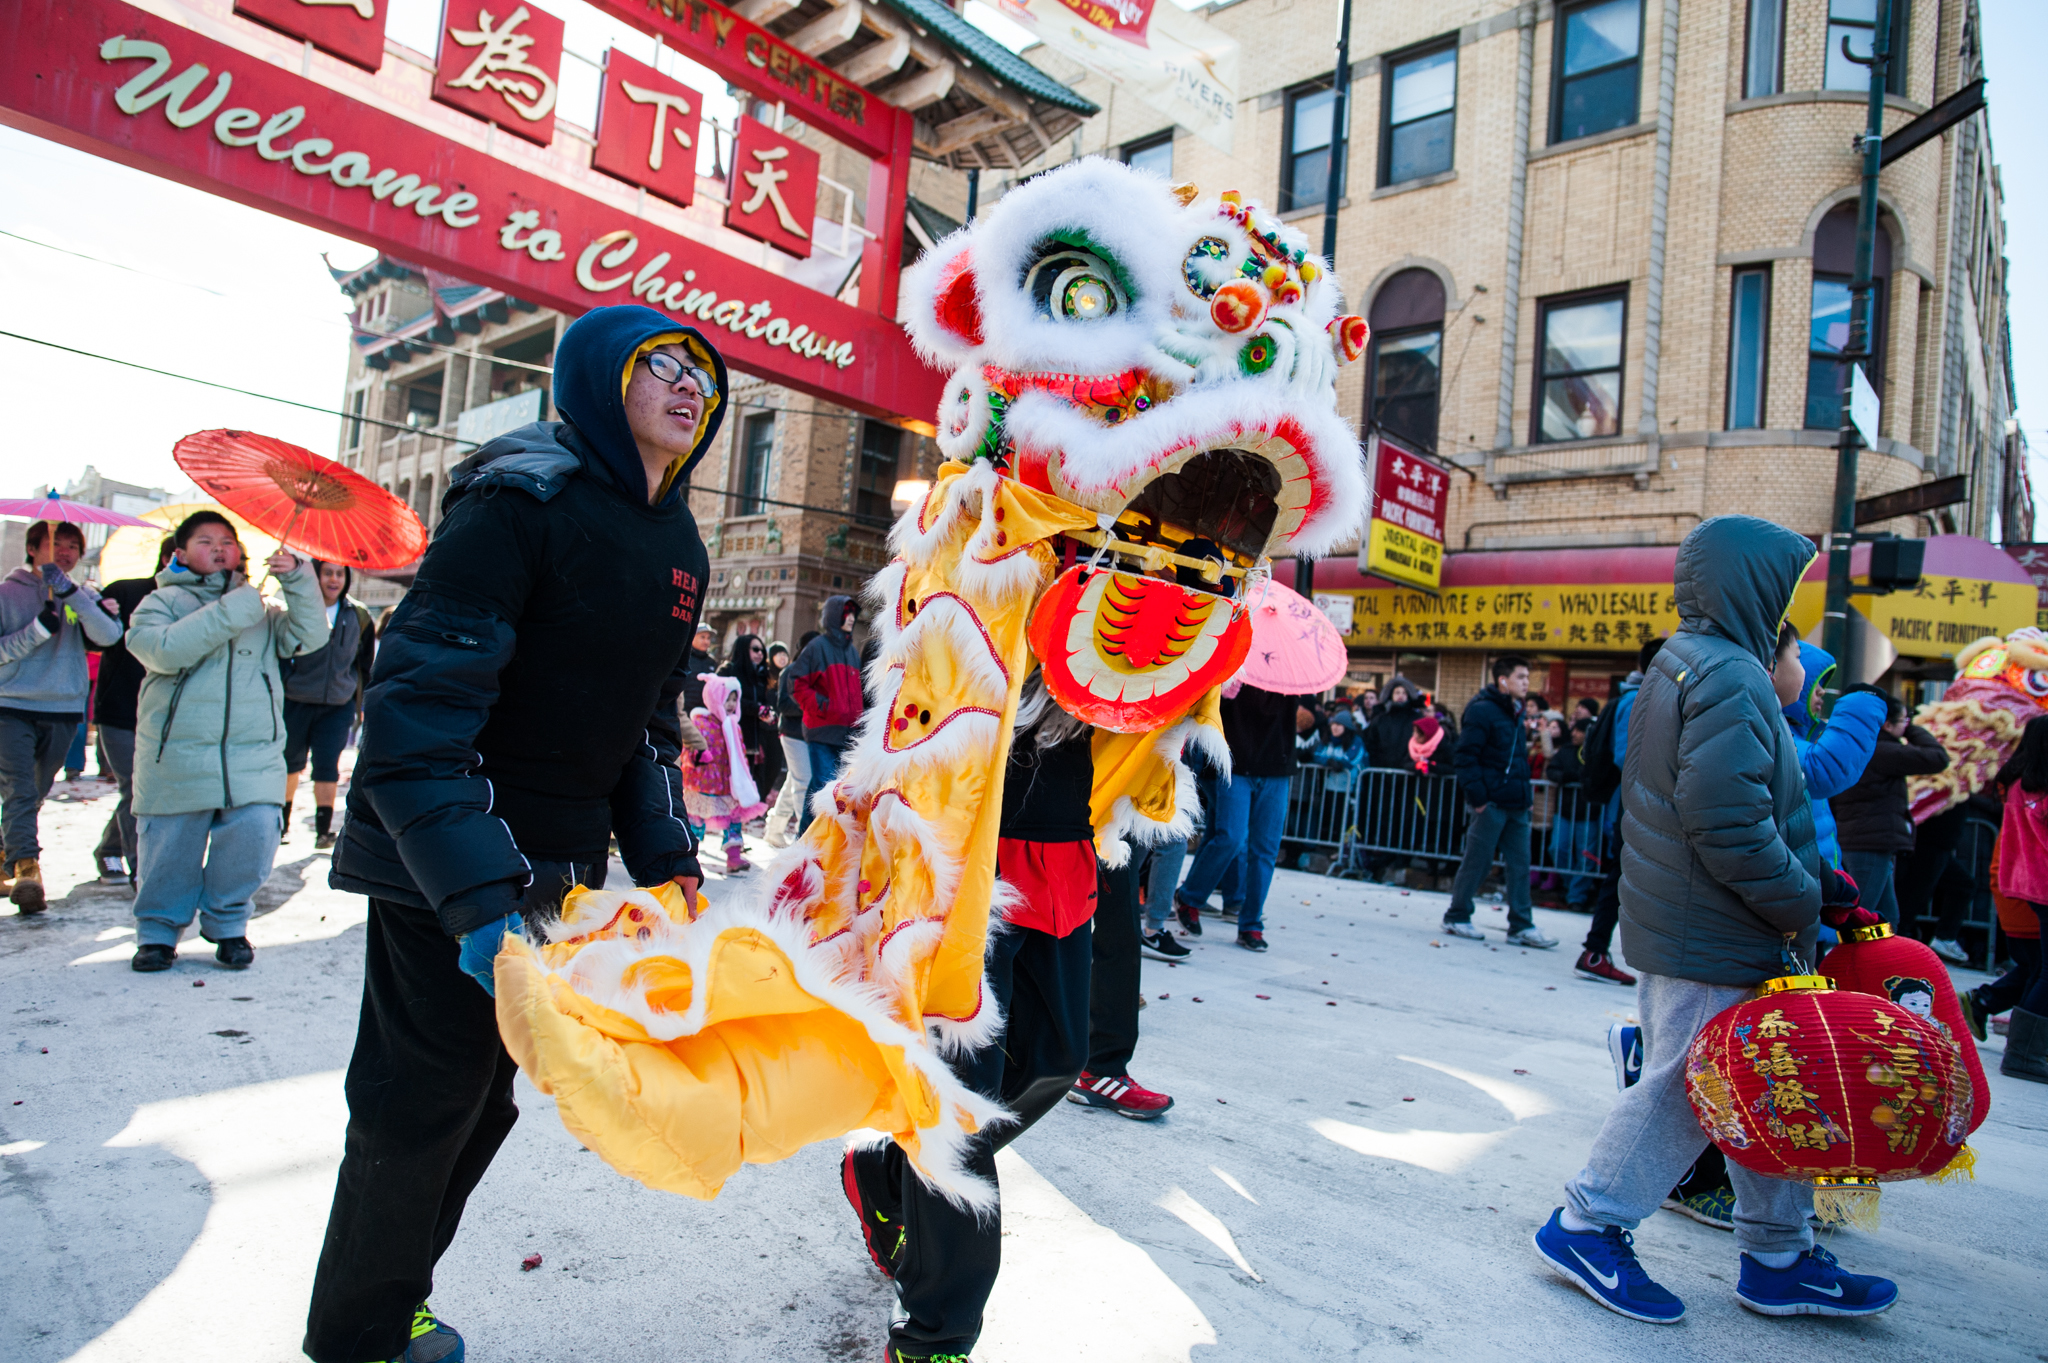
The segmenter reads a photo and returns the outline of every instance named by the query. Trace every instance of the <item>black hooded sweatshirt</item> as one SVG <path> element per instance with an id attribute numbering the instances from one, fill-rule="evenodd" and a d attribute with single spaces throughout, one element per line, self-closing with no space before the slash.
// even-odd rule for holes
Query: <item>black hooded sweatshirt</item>
<path id="1" fill-rule="evenodd" d="M 724 364 L 697 333 L 648 308 L 622 305 L 592 310 L 566 330 L 556 356 L 553 396 L 566 421 L 529 424 L 489 444 L 452 471 L 442 519 L 413 588 L 388 623 L 365 704 L 365 734 L 330 880 L 332 886 L 436 911 L 446 932 L 458 935 L 517 910 L 534 865 L 602 863 L 614 833 L 628 870 L 641 886 L 699 872 L 695 844 L 681 810 L 677 708 L 709 562 L 685 497 L 687 474 L 718 432 L 723 403 L 708 402 L 693 451 L 657 504 L 648 505 L 645 473 L 625 415 L 622 381 L 643 342 L 683 334 L 725 390 Z"/>

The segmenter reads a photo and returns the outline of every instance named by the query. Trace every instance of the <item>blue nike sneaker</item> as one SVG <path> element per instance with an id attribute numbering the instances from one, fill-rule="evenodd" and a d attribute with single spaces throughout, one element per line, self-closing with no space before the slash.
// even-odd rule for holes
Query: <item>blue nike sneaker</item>
<path id="1" fill-rule="evenodd" d="M 1617 1022 L 1610 1025 L 1608 1033 L 1608 1048 L 1614 1065 L 1617 1088 L 1624 1091 L 1635 1084 L 1640 1077 L 1643 1064 L 1642 1030 L 1640 1026 Z"/>
<path id="2" fill-rule="evenodd" d="M 464 1341 L 458 1332 L 438 1319 L 427 1302 L 423 1301 L 415 1311 L 407 1350 L 390 1363 L 463 1363 L 465 1352 Z"/>
<path id="3" fill-rule="evenodd" d="M 1615 1227 L 1589 1233 L 1574 1233 L 1561 1226 L 1561 1207 L 1534 1236 L 1535 1249 L 1541 1258 L 1602 1305 L 1619 1314 L 1647 1323 L 1675 1324 L 1685 1316 L 1683 1302 L 1650 1279 L 1633 1252 L 1631 1234 Z"/>
<path id="4" fill-rule="evenodd" d="M 1785 1270 L 1768 1268 L 1746 1253 L 1742 1254 L 1737 1296 L 1741 1305 L 1754 1312 L 1773 1316 L 1814 1315 L 1853 1317 L 1879 1314 L 1895 1304 L 1898 1294 L 1896 1284 L 1884 1278 L 1847 1273 L 1827 1249 L 1816 1244 Z"/>

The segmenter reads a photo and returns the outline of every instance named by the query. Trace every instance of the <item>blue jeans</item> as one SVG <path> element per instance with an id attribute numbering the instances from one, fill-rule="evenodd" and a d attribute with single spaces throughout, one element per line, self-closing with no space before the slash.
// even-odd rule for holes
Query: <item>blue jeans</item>
<path id="1" fill-rule="evenodd" d="M 251 804 L 234 808 L 165 815 L 138 815 L 139 860 L 135 906 L 138 943 L 175 946 L 197 913 L 203 937 L 214 942 L 246 936 L 254 895 L 271 873 L 281 834 L 281 805 Z"/>
<path id="2" fill-rule="evenodd" d="M 1470 817 L 1462 859 L 1454 879 L 1451 901 L 1443 921 L 1447 923 L 1469 923 L 1472 919 L 1474 897 L 1491 866 L 1497 849 L 1503 863 L 1504 888 L 1509 910 L 1509 932 L 1516 932 L 1533 926 L 1529 879 L 1530 839 L 1530 808 L 1506 809 L 1496 802 Z"/>
<path id="3" fill-rule="evenodd" d="M 805 790 L 798 826 L 799 837 L 807 829 L 813 817 L 811 806 L 812 798 L 836 777 L 842 756 L 842 749 L 834 745 L 806 740 L 810 768 L 808 784 Z"/>
<path id="4" fill-rule="evenodd" d="M 1200 907 L 1221 882 L 1241 853 L 1247 862 L 1242 879 L 1243 899 L 1237 922 L 1238 932 L 1263 931 L 1263 907 L 1275 865 L 1287 809 L 1289 778 L 1239 776 L 1216 783 L 1217 804 L 1209 820 L 1209 831 L 1177 897 L 1181 902 Z"/>
<path id="5" fill-rule="evenodd" d="M 1599 825 L 1595 820 L 1568 819 L 1560 817 L 1553 821 L 1551 833 L 1553 863 L 1564 872 L 1586 872 L 1580 875 L 1564 875 L 1566 903 L 1575 908 L 1582 908 L 1591 904 L 1598 883 L 1600 866 Z"/>
<path id="6" fill-rule="evenodd" d="M 1895 855 L 1888 852 L 1846 851 L 1842 853 L 1842 870 L 1857 882 L 1862 906 L 1878 914 L 1889 924 L 1898 929 L 1900 912 L 1894 884 Z M 1914 925 L 1910 924 L 1905 926 L 1910 936 Z"/>
<path id="7" fill-rule="evenodd" d="M 1164 930 L 1172 910 L 1172 899 L 1186 861 L 1187 849 L 1186 839 L 1159 845 L 1153 850 L 1142 902 L 1144 931 L 1151 934 Z"/>

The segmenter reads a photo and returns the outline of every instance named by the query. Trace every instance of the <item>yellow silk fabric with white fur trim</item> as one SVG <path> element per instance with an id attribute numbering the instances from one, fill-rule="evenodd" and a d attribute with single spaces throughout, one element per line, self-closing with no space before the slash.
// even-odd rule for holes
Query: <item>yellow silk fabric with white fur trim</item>
<path id="1" fill-rule="evenodd" d="M 879 652 L 868 679 L 875 700 L 804 838 L 779 859 L 755 897 L 692 913 L 677 890 L 572 893 L 554 942 L 538 950 L 512 937 L 497 960 L 498 1020 L 507 1048 L 537 1086 L 554 1096 L 568 1129 L 620 1171 L 650 1186 L 709 1199 L 743 1163 L 779 1160 L 807 1144 L 867 1128 L 889 1133 L 931 1185 L 968 1207 L 993 1206 L 994 1190 L 964 1167 L 966 1139 L 1005 1112 L 958 1082 L 941 1055 L 992 1043 L 1001 1025 L 982 970 L 992 914 L 1008 897 L 995 875 L 1004 776 L 1020 689 L 1031 665 L 1026 635 L 1031 610 L 1055 574 L 1054 538 L 1097 525 L 1094 514 L 1004 477 L 991 464 L 948 464 L 891 535 L 897 557 L 867 589 Z M 1194 785 L 1178 754 L 1189 742 L 1226 762 L 1214 691 L 1158 734 L 1097 734 L 1092 812 L 1104 861 L 1121 866 L 1132 846 L 1188 833 Z"/>

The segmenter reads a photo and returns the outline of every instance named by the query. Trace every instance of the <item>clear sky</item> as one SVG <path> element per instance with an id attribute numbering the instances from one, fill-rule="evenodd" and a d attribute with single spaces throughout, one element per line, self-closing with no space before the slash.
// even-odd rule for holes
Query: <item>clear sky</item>
<path id="1" fill-rule="evenodd" d="M 370 258 L 360 245 L 15 132 L 0 128 L 0 234 L 0 329 L 321 406 L 339 406 L 348 348 L 347 308 L 320 256 L 347 268 Z M 169 456 L 174 441 L 193 430 L 224 426 L 251 427 L 331 454 L 338 419 L 142 373 L 0 337 L 0 409 L 8 414 L 9 436 L 0 449 L 0 496 L 25 496 L 42 483 L 64 484 L 90 463 L 116 478 L 175 489 L 186 483 Z M 2032 403 L 2033 383 L 2048 367 L 2048 261 L 2037 247 L 2048 214 L 2048 83 L 2029 78 L 2020 58 L 2048 46 L 2048 0 L 1983 0 L 1993 136 L 2005 191 L 2016 372 L 2021 417 L 2036 450 L 2034 485 L 2048 498 L 2048 402 Z M 547 0 L 545 7 L 570 19 L 570 47 L 596 55 L 612 39 L 633 50 L 646 41 L 574 0 Z M 390 33 L 399 40 L 430 50 L 438 0 L 392 0 Z M 595 97 L 594 79 L 564 72 L 564 110 Z M 722 88 L 707 77 L 692 83 L 709 94 Z M 728 120 L 730 103 L 720 99 L 712 114 Z"/>

